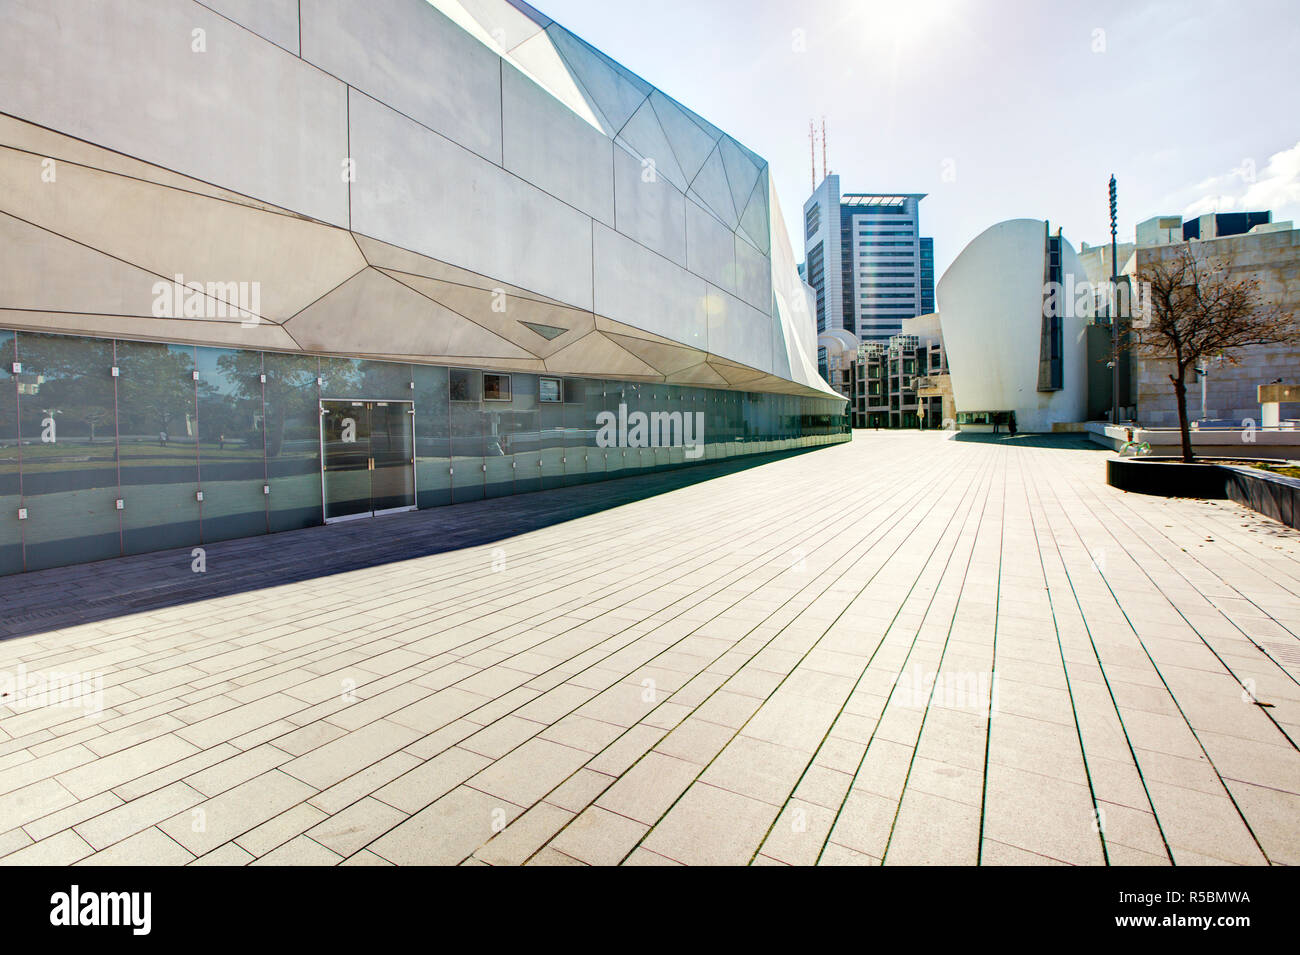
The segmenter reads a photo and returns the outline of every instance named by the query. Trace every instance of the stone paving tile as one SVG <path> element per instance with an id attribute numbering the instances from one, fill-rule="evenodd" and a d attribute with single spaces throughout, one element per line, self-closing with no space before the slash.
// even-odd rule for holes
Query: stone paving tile
<path id="1" fill-rule="evenodd" d="M 499 798 L 466 786 L 459 786 L 372 843 L 368 848 L 382 858 L 395 864 L 442 865 L 459 863 L 520 814 L 520 808 Z"/>
<path id="2" fill-rule="evenodd" d="M 775 808 L 758 800 L 703 783 L 695 783 L 643 840 L 645 847 L 684 864 L 731 865 L 748 863 L 778 812 Z"/>
<path id="3" fill-rule="evenodd" d="M 476 850 L 473 858 L 490 865 L 519 865 L 524 863 L 543 847 L 575 816 L 574 812 L 544 802 L 536 805 L 521 816 L 511 825 Z"/>
<path id="4" fill-rule="evenodd" d="M 586 864 L 546 845 L 525 864 L 535 866 L 585 866 Z"/>
<path id="5" fill-rule="evenodd" d="M 328 814 L 333 814 L 370 794 L 421 764 L 418 758 L 402 750 L 389 756 L 312 797 L 310 803 Z"/>
<path id="6" fill-rule="evenodd" d="M 71 830 L 65 830 L 55 835 L 43 839 L 5 857 L 5 865 L 64 866 L 71 865 L 92 854 L 95 850 Z"/>
<path id="7" fill-rule="evenodd" d="M 148 791 L 164 780 L 179 776 L 194 788 L 208 796 L 215 796 L 283 764 L 292 758 L 290 754 L 268 744 L 241 753 L 234 746 L 224 745 L 205 751 L 118 789 L 116 793 L 124 798 L 133 798 L 140 792 Z"/>
<path id="8" fill-rule="evenodd" d="M 590 865 L 613 865 L 618 863 L 634 849 L 650 827 L 620 815 L 594 806 L 584 811 L 566 825 L 549 843 L 551 847 Z"/>
<path id="9" fill-rule="evenodd" d="M 203 795 L 185 784 L 178 782 L 123 804 L 74 827 L 76 833 L 97 851 L 137 833 L 203 801 Z"/>
<path id="10" fill-rule="evenodd" d="M 264 856 L 298 836 L 321 821 L 329 818 L 322 811 L 307 803 L 300 803 L 234 839 L 235 844 L 256 857 Z"/>
<path id="11" fill-rule="evenodd" d="M 162 822 L 158 828 L 195 855 L 200 855 L 245 833 L 316 793 L 312 787 L 278 770 L 272 770 L 207 800 Z"/>
<path id="12" fill-rule="evenodd" d="M 350 857 L 340 864 L 346 866 L 356 865 L 357 866 L 369 866 L 392 867 L 392 863 L 380 857 L 374 853 L 363 849 Z"/>
<path id="13" fill-rule="evenodd" d="M 280 769 L 289 775 L 302 780 L 319 790 L 327 788 L 384 757 L 398 751 L 421 735 L 418 731 L 386 720 L 379 720 L 281 765 Z"/>
<path id="14" fill-rule="evenodd" d="M 123 800 L 112 793 L 102 793 L 94 797 L 77 802 L 66 808 L 49 814 L 27 824 L 20 832 L 24 832 L 34 840 L 41 840 L 52 834 L 64 831 L 86 820 L 123 805 Z"/>
<path id="15" fill-rule="evenodd" d="M 654 824 L 690 786 L 699 774 L 701 767 L 652 750 L 607 789 L 596 801 L 596 805 L 648 825 Z"/>
<path id="16" fill-rule="evenodd" d="M 374 792 L 376 798 L 404 812 L 415 813 L 459 786 L 480 770 L 492 762 L 489 758 L 457 747 L 451 747 L 404 773 Z"/>
<path id="17" fill-rule="evenodd" d="M 507 755 L 491 763 L 470 779 L 469 785 L 484 792 L 524 807 L 530 806 L 538 801 L 580 767 L 590 758 L 590 753 L 546 740 L 533 739 L 513 750 Z"/>
<path id="18" fill-rule="evenodd" d="M 165 834 L 156 827 L 152 827 L 81 860 L 78 865 L 112 866 L 121 865 L 146 866 L 185 865 L 194 860 L 194 855 Z"/>
<path id="19" fill-rule="evenodd" d="M 255 860 L 252 855 L 233 843 L 228 843 L 195 859 L 189 864 L 195 866 L 244 866 Z"/>
<path id="20" fill-rule="evenodd" d="M 85 798 L 117 787 L 200 751 L 197 747 L 173 735 L 168 734 L 116 751 L 111 755 L 80 766 L 60 775 L 57 780 L 78 798 Z"/>
<path id="21" fill-rule="evenodd" d="M 63 809 L 76 803 L 78 798 L 54 779 L 45 779 L 0 796 L 0 833 L 23 826 L 52 812 Z"/>
<path id="22" fill-rule="evenodd" d="M 373 798 L 365 798 L 328 817 L 307 831 L 308 836 L 344 857 L 350 856 L 407 818 L 406 814 Z"/>
<path id="23" fill-rule="evenodd" d="M 1076 438 L 860 432 L 846 445 L 211 545 L 203 582 L 189 572 L 188 549 L 0 579 L 0 666 L 103 673 L 105 711 L 0 708 L 0 864 L 827 864 L 1300 864 L 1300 534 L 1232 504 L 1123 494 L 1104 485 L 1105 452 Z M 836 509 L 825 508 L 825 487 L 839 489 Z"/>
<path id="24" fill-rule="evenodd" d="M 311 839 L 305 836 L 298 836 L 269 853 L 257 859 L 252 865 L 281 865 L 290 866 L 321 865 L 335 865 L 344 861 L 343 857 Z"/>

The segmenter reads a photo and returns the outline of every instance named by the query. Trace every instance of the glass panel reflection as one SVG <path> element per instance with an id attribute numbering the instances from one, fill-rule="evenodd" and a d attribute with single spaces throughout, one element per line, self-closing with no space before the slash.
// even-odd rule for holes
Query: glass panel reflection
<path id="1" fill-rule="evenodd" d="M 14 349 L 16 333 L 0 329 L 0 575 L 21 572 L 23 568 L 22 522 L 19 518 L 19 509 L 22 505 L 19 463 L 20 451 L 17 404 L 18 398 L 18 384 L 12 370 L 16 357 Z"/>
<path id="2" fill-rule="evenodd" d="M 482 372 L 474 369 L 450 369 L 449 390 L 453 502 L 458 502 L 481 499 L 484 495 L 484 456 L 486 420 L 481 406 L 482 388 Z"/>
<path id="3" fill-rule="evenodd" d="M 412 371 L 414 381 L 418 495 L 418 503 L 421 508 L 444 505 L 451 501 L 450 449 L 448 403 L 448 368 L 428 366 L 415 366 Z"/>
<path id="4" fill-rule="evenodd" d="M 204 542 L 244 537 L 267 532 L 267 496 L 263 492 L 266 476 L 263 419 L 262 353 L 200 347 L 196 348 L 199 449 L 199 473 L 204 499 L 200 506 Z"/>
<path id="5" fill-rule="evenodd" d="M 23 505 L 29 514 L 23 526 L 27 570 L 108 558 L 121 555 L 121 529 L 115 503 L 119 495 L 114 416 L 113 342 L 107 340 L 22 333 L 17 338 L 17 358 L 22 370 L 16 377 L 19 427 L 21 435 Z M 197 512 L 193 508 L 192 539 L 197 542 Z M 193 473 L 193 445 L 188 448 L 190 469 Z"/>
<path id="6" fill-rule="evenodd" d="M 120 341 L 117 346 L 120 471 L 123 554 L 134 554 L 171 547 L 195 545 L 200 542 L 197 453 L 198 428 L 196 402 L 195 357 L 194 347 Z"/>
<path id="7" fill-rule="evenodd" d="M 319 525 L 322 521 L 320 449 L 319 366 L 316 358 L 267 352 L 264 356 L 265 381 L 265 406 L 264 423 L 267 478 L 270 489 L 269 522 L 272 531 Z"/>

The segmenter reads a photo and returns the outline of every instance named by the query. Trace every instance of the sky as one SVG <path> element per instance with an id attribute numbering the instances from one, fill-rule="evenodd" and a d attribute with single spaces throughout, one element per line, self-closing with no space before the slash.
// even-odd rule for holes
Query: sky
<path id="1" fill-rule="evenodd" d="M 935 238 L 936 269 L 940 274 L 968 242 L 995 222 L 1020 217 L 1046 219 L 1074 245 L 1109 242 L 1107 186 L 1113 172 L 1119 183 L 1119 241 L 1132 240 L 1135 224 L 1152 216 L 1270 208 L 1276 221 L 1300 217 L 1300 2 L 1289 0 L 900 0 L 535 0 L 537 8 L 768 159 L 797 258 L 802 258 L 801 207 L 812 191 L 808 121 L 826 122 L 828 166 L 846 192 L 922 192 L 921 232 Z M 817 180 L 822 178 L 821 142 L 816 145 Z"/>

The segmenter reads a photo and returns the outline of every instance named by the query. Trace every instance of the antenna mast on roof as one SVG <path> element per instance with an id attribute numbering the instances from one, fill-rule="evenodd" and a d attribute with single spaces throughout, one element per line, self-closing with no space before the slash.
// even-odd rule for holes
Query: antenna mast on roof
<path id="1" fill-rule="evenodd" d="M 829 171 L 827 167 L 827 150 L 826 125 L 825 116 L 822 117 L 822 142 L 823 164 L 823 178 L 829 175 Z"/>
<path id="2" fill-rule="evenodd" d="M 810 172 L 812 183 L 812 190 L 815 191 L 817 186 L 815 156 L 815 137 L 814 122 L 810 118 L 809 125 L 810 153 Z"/>

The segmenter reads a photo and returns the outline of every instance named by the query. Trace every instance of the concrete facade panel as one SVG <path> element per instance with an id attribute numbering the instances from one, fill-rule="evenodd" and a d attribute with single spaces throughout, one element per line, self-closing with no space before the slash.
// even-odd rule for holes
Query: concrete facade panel
<path id="1" fill-rule="evenodd" d="M 189 0 L 103 0 L 92 17 L 79 0 L 9 0 L 0 37 L 0 76 L 5 90 L 4 111 L 27 120 L 164 167 L 333 224 L 347 223 L 347 185 L 339 173 L 347 151 L 346 89 L 342 83 L 229 20 Z"/>
<path id="2" fill-rule="evenodd" d="M 518 285 L 578 307 L 591 308 L 591 219 L 557 199 L 354 90 L 351 109 L 352 147 L 357 163 L 357 180 L 353 188 L 353 230 Z"/>
<path id="3" fill-rule="evenodd" d="M 456 26 L 425 0 L 369 0 L 364 5 L 345 0 L 302 0 L 302 55 L 307 61 L 482 156 L 501 162 L 501 72 L 499 56 Z"/>

